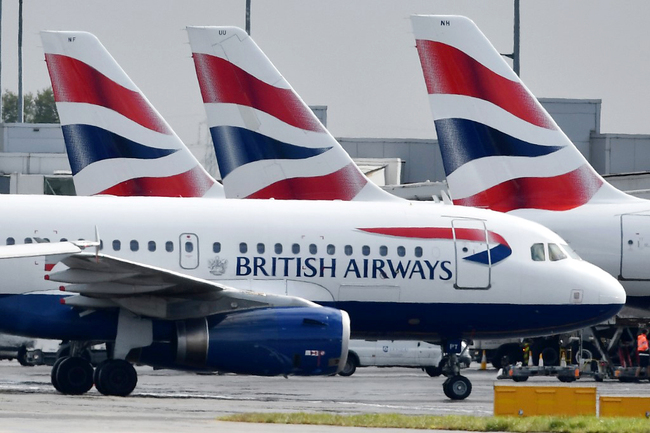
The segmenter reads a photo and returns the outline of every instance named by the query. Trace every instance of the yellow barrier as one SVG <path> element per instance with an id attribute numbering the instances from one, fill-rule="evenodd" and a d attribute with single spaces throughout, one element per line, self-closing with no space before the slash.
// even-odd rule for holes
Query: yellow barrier
<path id="1" fill-rule="evenodd" d="M 551 387 L 525 386 L 500 386 L 494 385 L 495 394 L 494 403 L 494 415 L 532 416 L 539 415 L 596 415 L 596 387 Z"/>
<path id="2" fill-rule="evenodd" d="M 600 410 L 600 416 L 605 417 L 612 417 L 616 416 L 627 417 L 650 417 L 650 397 L 621 397 L 601 396 L 599 400 Z"/>

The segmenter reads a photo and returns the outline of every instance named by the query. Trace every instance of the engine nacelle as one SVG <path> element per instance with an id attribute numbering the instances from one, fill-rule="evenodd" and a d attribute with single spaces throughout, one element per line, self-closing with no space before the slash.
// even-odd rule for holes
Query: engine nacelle
<path id="1" fill-rule="evenodd" d="M 171 343 L 156 343 L 141 349 L 138 362 L 158 367 L 182 369 L 195 369 L 268 376 L 279 375 L 331 375 L 341 370 L 347 359 L 350 328 L 349 318 L 346 312 L 326 307 L 285 307 L 253 310 L 176 322 L 176 340 Z"/>

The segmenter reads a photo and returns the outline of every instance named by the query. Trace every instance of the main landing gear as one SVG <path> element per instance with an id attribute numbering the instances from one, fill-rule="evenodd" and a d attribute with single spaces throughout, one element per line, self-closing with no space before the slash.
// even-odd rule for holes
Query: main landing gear
<path id="1" fill-rule="evenodd" d="M 443 384 L 443 390 L 445 395 L 452 400 L 464 400 L 471 394 L 472 388 L 471 382 L 465 377 L 460 374 L 460 362 L 457 354 L 460 348 L 460 343 L 457 344 L 455 343 L 445 343 L 442 346 L 446 353 L 441 362 L 442 372 L 447 378 Z"/>
<path id="2" fill-rule="evenodd" d="M 56 390 L 64 394 L 73 395 L 79 395 L 88 392 L 94 384 L 97 390 L 103 395 L 122 396 L 127 396 L 135 389 L 137 382 L 137 374 L 133 366 L 127 361 L 120 359 L 110 359 L 103 361 L 95 369 L 87 358 L 73 355 L 60 357 L 52 367 L 51 376 L 52 383 Z M 78 351 L 72 351 L 73 354 Z"/>

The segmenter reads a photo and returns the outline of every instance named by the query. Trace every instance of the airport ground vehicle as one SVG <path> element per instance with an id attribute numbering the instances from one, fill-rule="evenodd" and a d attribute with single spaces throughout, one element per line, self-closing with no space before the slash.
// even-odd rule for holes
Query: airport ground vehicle
<path id="1" fill-rule="evenodd" d="M 433 377 L 441 375 L 443 367 L 446 361 L 440 346 L 421 341 L 370 340 L 351 340 L 349 345 L 348 358 L 344 368 L 339 374 L 343 376 L 350 376 L 355 373 L 356 368 L 373 366 L 382 367 L 408 367 L 421 368 L 428 374 Z M 461 368 L 467 368 L 471 362 L 470 351 L 463 342 L 463 349 L 458 356 Z"/>

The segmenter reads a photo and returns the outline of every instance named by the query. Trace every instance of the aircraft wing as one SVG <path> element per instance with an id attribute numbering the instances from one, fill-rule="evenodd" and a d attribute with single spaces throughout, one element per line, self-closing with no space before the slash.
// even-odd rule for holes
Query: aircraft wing
<path id="1" fill-rule="evenodd" d="M 60 261 L 69 268 L 46 276 L 49 280 L 69 284 L 60 288 L 75 295 L 63 299 L 62 303 L 75 307 L 90 309 L 121 307 L 139 315 L 156 318 L 174 320 L 203 317 L 208 315 L 249 309 L 276 306 L 316 306 L 316 304 L 298 297 L 267 294 L 233 288 L 216 282 L 192 277 L 179 273 L 156 267 L 101 254 L 85 253 L 77 253 L 65 257 Z"/>
<path id="2" fill-rule="evenodd" d="M 63 242 L 50 243 L 48 242 L 40 242 L 40 238 L 36 238 L 37 243 L 0 246 L 0 259 L 17 258 L 40 256 L 48 256 L 62 254 L 72 254 L 81 252 L 86 247 L 98 246 L 99 242 L 85 241 Z"/>

